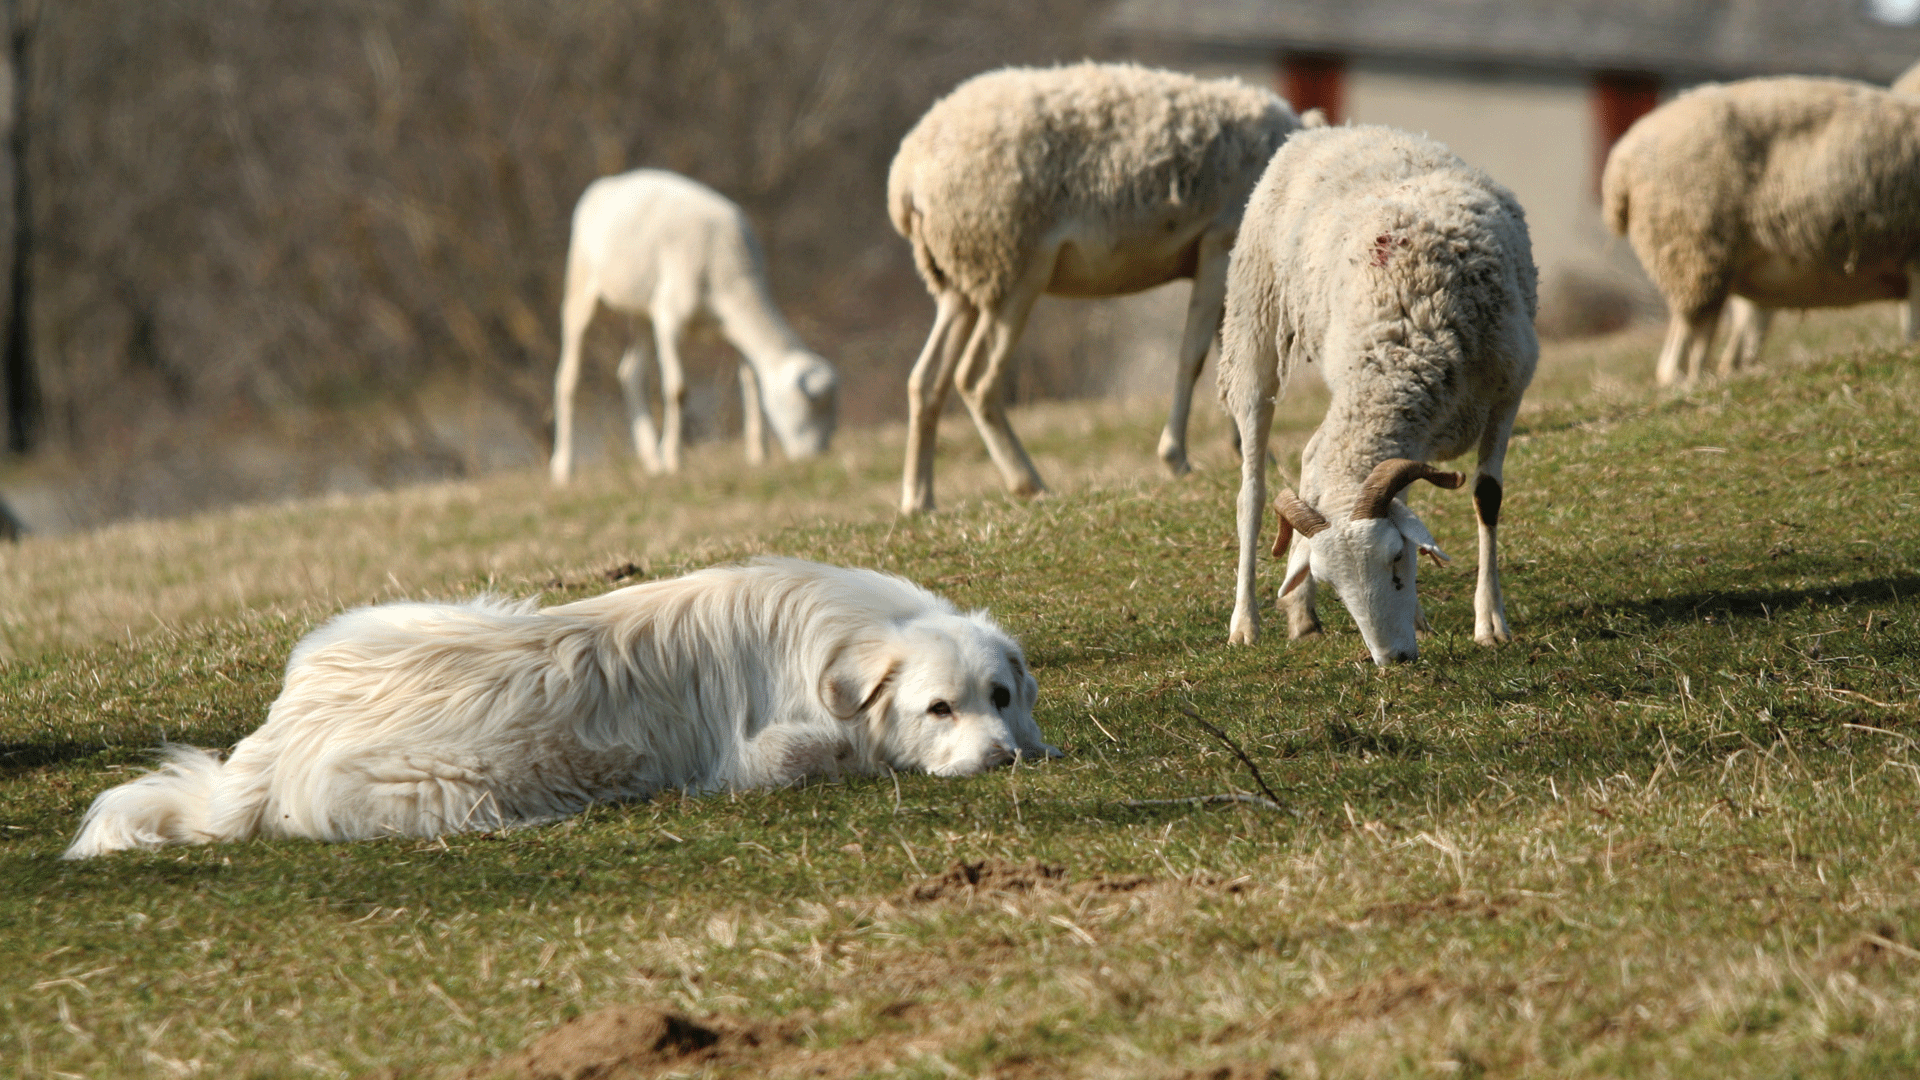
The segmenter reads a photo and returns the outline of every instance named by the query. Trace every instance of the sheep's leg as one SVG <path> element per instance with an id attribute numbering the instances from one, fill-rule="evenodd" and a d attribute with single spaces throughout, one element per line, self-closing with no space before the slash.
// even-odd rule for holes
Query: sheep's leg
<path id="1" fill-rule="evenodd" d="M 1497 552 L 1497 529 L 1503 495 L 1502 481 L 1504 457 L 1519 405 L 1517 397 L 1499 413 L 1495 422 L 1483 436 L 1473 497 L 1478 525 L 1478 570 L 1475 597 L 1475 642 L 1484 646 L 1510 642 L 1513 636 L 1504 611 L 1504 599 L 1499 579 Z"/>
<path id="2" fill-rule="evenodd" d="M 1168 420 L 1159 442 L 1158 455 L 1172 475 L 1181 476 L 1191 471 L 1187 453 L 1187 433 L 1194 390 L 1209 348 L 1218 332 L 1224 307 L 1230 238 L 1225 232 L 1209 231 L 1199 241 L 1198 268 L 1195 272 L 1176 374 L 1172 404 Z"/>
<path id="3" fill-rule="evenodd" d="M 1254 644 L 1259 638 L 1260 616 L 1257 589 L 1258 557 L 1266 498 L 1265 482 L 1266 446 L 1272 424 L 1274 401 L 1272 393 L 1259 393 L 1234 402 L 1241 442 L 1241 485 L 1236 507 L 1238 550 L 1234 609 L 1229 630 L 1229 644 Z"/>
<path id="4" fill-rule="evenodd" d="M 1686 381 L 1689 386 L 1697 382 L 1710 352 L 1714 336 L 1718 327 L 1722 304 L 1714 304 L 1710 308 L 1695 315 L 1689 322 L 1687 333 L 1687 345 L 1685 357 L 1687 370 Z"/>
<path id="5" fill-rule="evenodd" d="M 757 375 L 750 364 L 743 362 L 738 369 L 742 392 L 743 416 L 743 432 L 747 463 L 754 465 L 763 465 L 767 458 L 767 443 L 762 403 Z"/>
<path id="6" fill-rule="evenodd" d="M 1670 317 L 1668 331 L 1656 368 L 1656 383 L 1664 388 L 1679 382 L 1682 365 L 1687 367 L 1687 381 L 1691 382 L 1698 376 L 1701 365 L 1710 347 L 1720 308 L 1715 305 L 1708 310 L 1689 317 L 1676 313 Z"/>
<path id="7" fill-rule="evenodd" d="M 1308 540 L 1298 539 L 1289 557 L 1284 578 L 1277 599 L 1279 606 L 1287 612 L 1289 639 L 1311 638 L 1320 636 L 1323 628 L 1317 614 L 1317 587 L 1310 571 L 1310 548 Z M 1291 590 L 1286 586 L 1293 582 Z"/>
<path id="8" fill-rule="evenodd" d="M 1047 257 L 1038 260 L 994 310 L 982 312 L 958 371 L 958 387 L 993 460 L 999 468 L 1010 492 L 1021 497 L 1041 494 L 1046 487 L 1007 418 L 1004 389 L 1008 361 L 1032 308 L 1052 274 L 1053 258 Z"/>
<path id="9" fill-rule="evenodd" d="M 1663 387 L 1672 385 L 1677 381 L 1683 352 L 1688 339 L 1689 325 L 1686 319 L 1676 313 L 1670 316 L 1666 335 L 1656 365 L 1656 384 Z"/>
<path id="10" fill-rule="evenodd" d="M 646 473 L 657 475 L 662 471 L 659 452 L 660 442 L 648 396 L 648 372 L 653 363 L 652 348 L 648 340 L 650 331 L 635 322 L 633 341 L 624 353 L 616 371 L 627 410 L 629 428 L 637 455 Z"/>
<path id="11" fill-rule="evenodd" d="M 550 465 L 550 477 L 555 484 L 566 484 L 570 479 L 574 457 L 573 434 L 575 421 L 574 404 L 581 367 L 584 336 L 597 309 L 598 298 L 589 288 L 570 288 L 562 307 L 562 347 L 555 378 L 554 405 L 554 445 Z"/>
<path id="12" fill-rule="evenodd" d="M 1737 369 L 1756 365 L 1773 315 L 1773 309 L 1758 305 L 1744 297 L 1732 296 L 1728 303 L 1729 338 L 1720 356 L 1718 371 L 1722 377 L 1730 376 Z"/>
<path id="13" fill-rule="evenodd" d="M 661 400 L 660 471 L 676 473 L 680 470 L 683 433 L 683 414 L 686 391 L 685 373 L 678 349 L 680 337 L 695 312 L 692 303 L 678 305 L 670 302 L 655 304 L 653 317 L 656 348 L 661 377 Z"/>
<path id="14" fill-rule="evenodd" d="M 938 297 L 936 316 L 931 333 L 909 376 L 908 396 L 909 416 L 901 509 L 903 513 L 929 512 L 934 509 L 933 474 L 938 418 L 953 384 L 960 356 L 973 331 L 979 313 L 972 303 L 957 292 L 944 292 Z"/>
<path id="15" fill-rule="evenodd" d="M 1920 261 L 1907 265 L 1906 270 L 1908 289 L 1906 303 L 1902 310 L 1902 330 L 1904 341 L 1911 342 L 1920 339 Z"/>

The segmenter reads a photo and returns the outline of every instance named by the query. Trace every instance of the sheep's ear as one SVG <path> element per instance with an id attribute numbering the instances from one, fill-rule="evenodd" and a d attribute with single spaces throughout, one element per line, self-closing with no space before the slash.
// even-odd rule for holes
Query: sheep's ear
<path id="1" fill-rule="evenodd" d="M 1283 596 L 1289 594 L 1303 584 L 1311 573 L 1311 562 L 1303 561 L 1300 567 L 1286 580 L 1279 593 Z"/>
<path id="2" fill-rule="evenodd" d="M 822 703 L 832 715 L 841 720 L 851 720 L 870 709 L 886 695 L 900 666 L 900 660 L 893 650 L 878 642 L 856 642 L 845 645 L 834 654 L 820 680 L 820 695 Z"/>
<path id="3" fill-rule="evenodd" d="M 1439 547 L 1424 524 L 1412 510 L 1401 503 L 1395 502 L 1388 509 L 1388 517 L 1407 539 L 1416 545 L 1417 550 L 1431 557 L 1438 566 L 1450 565 L 1451 560 Z"/>
<path id="4" fill-rule="evenodd" d="M 810 399 L 818 399 L 833 393 L 837 388 L 837 376 L 831 367 L 822 362 L 805 371 L 800 382 L 801 391 Z"/>

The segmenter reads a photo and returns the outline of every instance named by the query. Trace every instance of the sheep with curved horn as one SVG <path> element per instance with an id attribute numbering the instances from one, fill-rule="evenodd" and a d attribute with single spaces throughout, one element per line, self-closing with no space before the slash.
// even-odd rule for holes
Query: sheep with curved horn
<path id="1" fill-rule="evenodd" d="M 1251 644 L 1260 632 L 1255 587 L 1268 438 L 1275 402 L 1296 362 L 1319 362 L 1332 395 L 1327 415 L 1302 452 L 1299 491 L 1283 490 L 1274 501 L 1281 524 L 1273 555 L 1290 555 L 1280 596 L 1293 638 L 1319 633 L 1314 582 L 1326 583 L 1344 601 L 1377 664 L 1417 659 L 1416 631 L 1426 629 L 1416 592 L 1417 555 L 1448 561 L 1402 496 L 1416 480 L 1457 489 L 1466 477 L 1425 463 L 1479 449 L 1474 498 L 1479 525 L 1479 581 L 1475 596 L 1475 640 L 1485 645 L 1511 640 L 1498 578 L 1495 542 L 1504 455 L 1520 400 L 1537 361 L 1536 277 L 1523 213 L 1511 193 L 1430 140 L 1375 126 L 1303 131 L 1284 144 L 1251 196 L 1229 274 L 1221 354 L 1221 390 L 1242 437 L 1242 483 L 1238 503 L 1240 554 L 1230 641 Z"/>

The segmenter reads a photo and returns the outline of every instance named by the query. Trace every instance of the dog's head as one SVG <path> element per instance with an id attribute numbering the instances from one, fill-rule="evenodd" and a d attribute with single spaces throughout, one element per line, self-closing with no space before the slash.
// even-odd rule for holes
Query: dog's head
<path id="1" fill-rule="evenodd" d="M 820 684 L 821 699 L 830 712 L 844 721 L 865 723 L 866 743 L 873 757 L 896 768 L 922 770 L 941 776 L 969 775 L 1016 760 L 1060 756 L 1060 751 L 1044 742 L 1032 715 L 1038 689 L 1019 644 L 983 614 L 928 613 L 899 623 L 881 635 L 849 641 L 837 650 Z"/>

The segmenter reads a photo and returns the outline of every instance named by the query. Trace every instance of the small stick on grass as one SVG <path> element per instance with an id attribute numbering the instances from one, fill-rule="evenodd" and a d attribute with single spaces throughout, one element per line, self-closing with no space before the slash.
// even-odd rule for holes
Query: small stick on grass
<path id="1" fill-rule="evenodd" d="M 1265 781 L 1257 766 L 1236 742 L 1222 730 L 1200 716 L 1196 709 L 1186 702 L 1181 702 L 1179 706 L 1181 712 L 1192 720 L 1204 730 L 1224 744 L 1232 754 L 1247 767 L 1260 790 L 1264 793 L 1268 800 L 1278 806 L 1281 801 Z"/>
<path id="2" fill-rule="evenodd" d="M 1232 793 L 1182 798 L 1146 800 L 1125 800 L 1122 805 L 1133 807 L 1164 805 L 1199 805 L 1215 803 L 1242 803 L 1256 805 L 1279 812 L 1288 812 L 1288 808 L 1267 784 L 1257 766 L 1237 743 L 1221 729 L 1202 718 L 1190 704 L 1182 701 L 1178 707 L 1181 712 L 1226 746 L 1233 755 L 1248 768 L 1255 782 L 1265 797 L 1248 794 Z"/>

